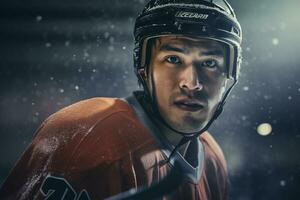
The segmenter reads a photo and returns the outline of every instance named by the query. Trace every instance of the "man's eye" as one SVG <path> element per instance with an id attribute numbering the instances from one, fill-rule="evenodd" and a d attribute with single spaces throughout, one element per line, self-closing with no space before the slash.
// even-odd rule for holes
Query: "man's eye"
<path id="1" fill-rule="evenodd" d="M 217 61 L 213 60 L 208 60 L 204 62 L 203 61 L 202 66 L 210 68 L 214 68 L 218 66 L 218 65 Z"/>
<path id="2" fill-rule="evenodd" d="M 167 61 L 168 62 L 172 64 L 180 64 L 181 62 L 178 56 L 170 56 L 166 59 Z"/>

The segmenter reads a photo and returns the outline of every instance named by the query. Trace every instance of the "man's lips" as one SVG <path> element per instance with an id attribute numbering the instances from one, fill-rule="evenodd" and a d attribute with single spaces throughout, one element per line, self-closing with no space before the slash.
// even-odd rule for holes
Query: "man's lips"
<path id="1" fill-rule="evenodd" d="M 205 104 L 199 101 L 200 100 L 192 99 L 180 99 L 182 100 L 178 100 L 173 103 L 179 108 L 186 111 L 195 112 L 200 110 L 203 109 Z"/>

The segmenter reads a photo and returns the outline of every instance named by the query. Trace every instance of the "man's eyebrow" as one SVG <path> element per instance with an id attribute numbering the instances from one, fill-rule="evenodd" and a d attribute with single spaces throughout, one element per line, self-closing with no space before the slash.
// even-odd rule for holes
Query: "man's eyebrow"
<path id="1" fill-rule="evenodd" d="M 187 52 L 185 49 L 178 47 L 168 44 L 165 44 L 160 47 L 160 51 L 173 51 L 186 54 Z"/>
<path id="2" fill-rule="evenodd" d="M 223 56 L 224 55 L 224 51 L 218 49 L 216 50 L 209 50 L 201 52 L 201 55 L 210 56 L 210 55 L 217 56 Z"/>
<path id="3" fill-rule="evenodd" d="M 165 44 L 160 47 L 160 51 L 173 51 L 185 54 L 189 53 L 187 52 L 189 51 L 183 48 L 177 47 L 170 44 Z M 223 56 L 225 52 L 220 49 L 215 49 L 217 50 L 208 50 L 201 52 L 201 55 L 208 56 Z"/>

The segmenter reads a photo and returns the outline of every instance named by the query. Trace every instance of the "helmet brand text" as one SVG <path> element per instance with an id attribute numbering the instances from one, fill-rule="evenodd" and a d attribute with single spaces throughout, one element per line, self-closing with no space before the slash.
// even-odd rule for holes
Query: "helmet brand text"
<path id="1" fill-rule="evenodd" d="M 207 14 L 196 13 L 190 12 L 178 11 L 175 15 L 175 17 L 186 18 L 190 18 L 203 19 L 207 19 L 209 15 Z"/>

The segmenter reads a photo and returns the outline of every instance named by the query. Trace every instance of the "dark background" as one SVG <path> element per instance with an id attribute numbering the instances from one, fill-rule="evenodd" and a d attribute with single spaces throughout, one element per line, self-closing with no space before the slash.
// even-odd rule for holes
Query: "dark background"
<path id="1" fill-rule="evenodd" d="M 35 130 L 45 118 L 61 108 L 80 100 L 96 96 L 124 97 L 137 88 L 137 81 L 133 73 L 132 60 L 133 39 L 132 32 L 135 17 L 144 4 L 144 0 L 63 0 L 42 1 L 34 0 L 2 0 L 0 4 L 0 118 L 0 185 L 31 140 Z M 210 130 L 222 147 L 227 158 L 231 181 L 231 199 L 246 200 L 267 200 L 300 199 L 300 124 L 300 77 L 300 35 L 300 17 L 299 10 L 300 4 L 298 0 L 257 0 L 245 1 L 231 0 L 243 28 L 243 61 L 240 80 L 230 97 L 223 114 L 210 129 Z M 262 123 L 270 123 L 273 129 L 270 135 L 262 136 L 257 133 L 257 126 Z"/>

